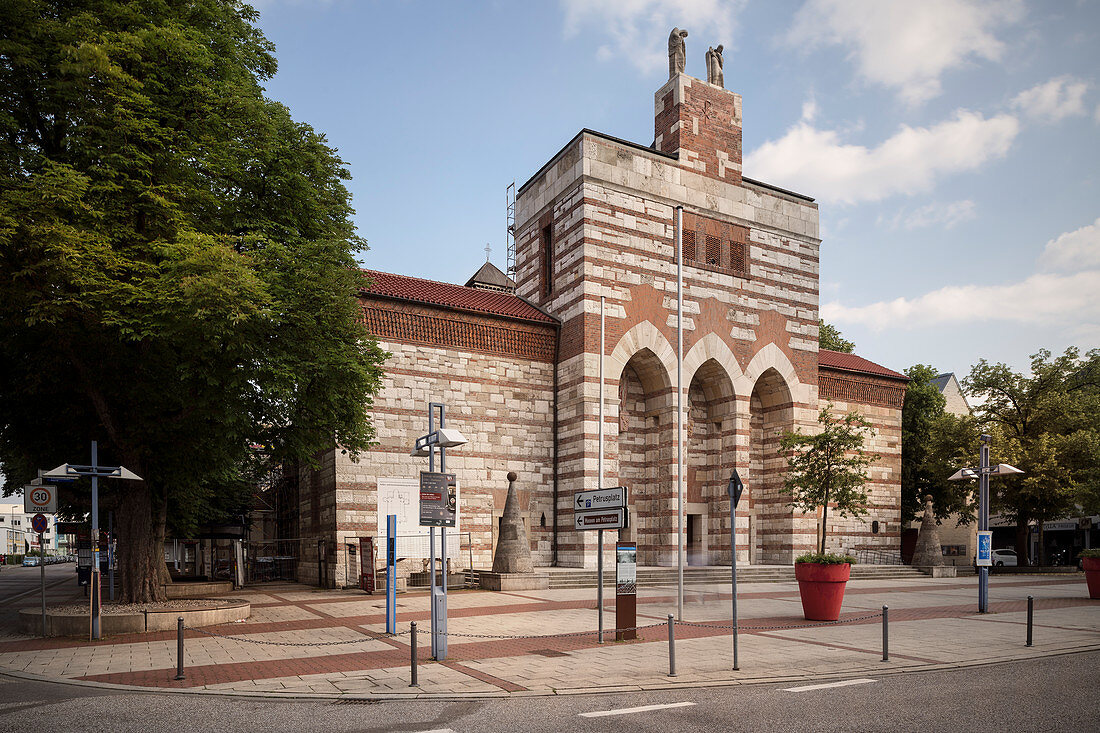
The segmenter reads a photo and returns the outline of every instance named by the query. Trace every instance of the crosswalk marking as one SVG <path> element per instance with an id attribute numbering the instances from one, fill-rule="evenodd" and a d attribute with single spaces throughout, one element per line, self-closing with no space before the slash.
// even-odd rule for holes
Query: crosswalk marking
<path id="1" fill-rule="evenodd" d="M 855 685 L 875 682 L 877 680 L 862 678 L 835 682 L 811 685 L 789 688 L 785 688 L 785 691 L 794 692 L 798 692 Z"/>
<path id="2" fill-rule="evenodd" d="M 653 705 L 604 711 L 599 711 L 580 713 L 579 716 L 584 717 L 601 717 L 617 715 L 623 715 L 642 712 L 665 709 L 694 706 L 695 702 L 681 702 L 677 703 Z"/>

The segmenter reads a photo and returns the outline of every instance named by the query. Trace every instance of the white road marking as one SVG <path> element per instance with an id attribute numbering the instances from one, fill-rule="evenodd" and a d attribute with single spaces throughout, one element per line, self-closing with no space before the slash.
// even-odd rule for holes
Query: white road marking
<path id="1" fill-rule="evenodd" d="M 691 702 L 681 702 L 679 703 L 663 704 L 611 710 L 581 713 L 578 716 L 585 717 L 602 717 L 616 715 L 623 715 L 657 710 L 693 706 L 697 703 Z"/>
<path id="2" fill-rule="evenodd" d="M 876 682 L 876 680 L 862 678 L 864 679 L 857 679 L 803 686 L 791 688 L 785 688 L 785 691 L 794 692 L 798 692 L 814 690 L 849 686 Z"/>

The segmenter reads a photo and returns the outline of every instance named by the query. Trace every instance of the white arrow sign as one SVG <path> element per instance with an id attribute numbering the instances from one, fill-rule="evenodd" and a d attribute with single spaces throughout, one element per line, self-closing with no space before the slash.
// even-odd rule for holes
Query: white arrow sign
<path id="1" fill-rule="evenodd" d="M 616 487 L 604 489 L 576 492 L 574 500 L 574 510 L 578 512 L 622 508 L 626 508 L 626 487 Z"/>

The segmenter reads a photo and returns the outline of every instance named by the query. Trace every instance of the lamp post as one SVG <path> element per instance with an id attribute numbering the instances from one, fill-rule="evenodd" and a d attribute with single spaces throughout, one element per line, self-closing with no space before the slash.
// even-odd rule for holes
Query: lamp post
<path id="1" fill-rule="evenodd" d="M 445 661 L 447 652 L 447 575 L 446 520 L 434 520 L 426 524 L 424 514 L 424 500 L 421 496 L 421 515 L 420 526 L 429 526 L 430 578 L 431 646 L 433 658 L 437 661 Z M 463 445 L 468 441 L 458 430 L 445 428 L 445 404 L 430 402 L 428 406 L 428 433 L 417 439 L 411 455 L 415 457 L 427 457 L 429 461 L 429 474 L 435 474 L 435 449 L 439 450 L 441 475 L 446 473 L 446 448 Z M 441 590 L 436 586 L 435 563 L 435 526 L 439 526 L 442 546 L 441 553 L 443 580 Z M 449 523 L 454 527 L 454 517 L 457 513 L 457 505 Z M 446 509 L 447 495 L 441 498 Z M 435 422 L 438 410 L 438 430 Z"/>
<path id="2" fill-rule="evenodd" d="M 80 465 L 64 464 L 45 472 L 40 472 L 40 479 L 70 481 L 83 476 L 91 476 L 92 484 L 91 509 L 92 567 L 90 596 L 91 616 L 91 639 L 96 640 L 101 638 L 100 623 L 101 607 L 101 585 L 99 557 L 98 478 L 117 478 L 127 480 L 144 480 L 124 466 L 102 466 L 98 464 L 98 443 L 94 439 L 91 443 L 91 465 Z"/>
<path id="3" fill-rule="evenodd" d="M 994 475 L 1003 475 L 1022 474 L 1022 471 L 1008 464 L 999 464 L 991 467 L 989 463 L 990 435 L 982 433 L 981 437 L 980 463 L 978 468 L 962 468 L 950 476 L 949 480 L 957 481 L 979 478 L 979 533 L 989 531 L 989 476 Z M 988 613 L 988 565 L 978 565 L 979 585 L 979 613 Z"/>

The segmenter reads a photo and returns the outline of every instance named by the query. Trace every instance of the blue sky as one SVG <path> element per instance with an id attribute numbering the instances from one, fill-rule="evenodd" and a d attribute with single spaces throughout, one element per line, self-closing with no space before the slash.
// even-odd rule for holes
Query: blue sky
<path id="1" fill-rule="evenodd" d="M 823 316 L 856 342 L 858 353 L 897 370 L 921 362 L 962 375 L 981 357 L 1023 368 L 1035 350 L 1100 347 L 1100 2 L 814 0 L 795 2 L 695 0 L 563 0 L 559 2 L 374 2 L 367 0 L 259 0 L 260 27 L 276 45 L 280 67 L 267 92 L 289 106 L 295 118 L 323 131 L 350 166 L 357 225 L 372 249 L 362 257 L 367 267 L 461 284 L 484 262 L 487 242 L 497 266 L 505 266 L 505 189 L 509 182 L 521 184 L 583 126 L 648 145 L 653 136 L 653 94 L 667 78 L 666 38 L 673 25 L 689 29 L 687 73 L 704 78 L 704 51 L 710 45 L 725 45 L 725 87 L 744 95 L 744 174 L 813 196 L 820 203 L 822 227 L 821 298 Z"/>

